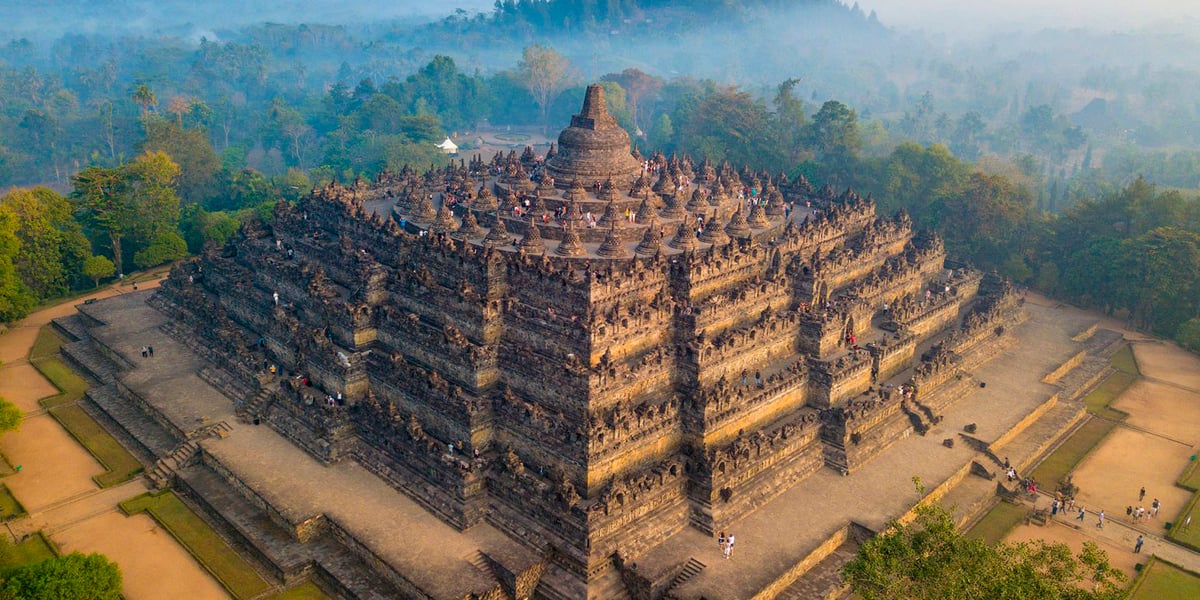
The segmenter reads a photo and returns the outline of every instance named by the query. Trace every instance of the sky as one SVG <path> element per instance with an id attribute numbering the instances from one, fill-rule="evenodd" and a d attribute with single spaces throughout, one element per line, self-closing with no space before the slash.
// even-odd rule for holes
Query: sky
<path id="1" fill-rule="evenodd" d="M 950 34 L 1009 28 L 1013 26 L 1070 27 L 1084 27 L 1105 30 L 1125 30 L 1152 22 L 1168 20 L 1175 21 L 1182 17 L 1200 19 L 1200 0 L 906 0 L 857 0 L 864 12 L 876 11 L 879 18 L 885 25 L 909 29 L 922 29 Z M 854 0 L 842 0 L 851 5 Z"/>

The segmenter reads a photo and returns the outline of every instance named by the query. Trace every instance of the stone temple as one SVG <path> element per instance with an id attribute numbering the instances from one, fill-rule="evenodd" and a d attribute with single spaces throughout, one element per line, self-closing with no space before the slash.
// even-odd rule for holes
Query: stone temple
<path id="1" fill-rule="evenodd" d="M 936 426 L 946 408 L 977 382 L 964 374 L 1000 349 L 1023 313 L 1010 284 L 949 261 L 937 236 L 915 232 L 907 216 L 879 217 L 872 199 L 811 188 L 807 181 L 675 157 L 640 157 L 606 108 L 602 87 L 590 86 L 582 107 L 544 159 L 528 150 L 417 173 L 408 169 L 349 186 L 330 184 L 293 204 L 279 203 L 271 219 L 245 227 L 235 239 L 175 268 L 139 315 L 143 329 L 198 357 L 199 379 L 176 399 L 151 400 L 131 375 L 110 376 L 112 390 L 93 399 L 127 428 L 129 420 L 166 430 L 175 442 L 141 443 L 158 462 L 151 476 L 183 489 L 239 546 L 281 579 L 315 577 L 341 597 L 544 598 L 750 597 L 745 583 L 705 581 L 704 565 L 715 561 L 717 532 L 743 530 L 761 514 L 826 510 L 821 506 L 781 506 L 777 497 L 831 475 L 849 481 L 898 442 Z M 799 574 L 809 549 L 771 551 L 779 564 L 757 565 L 785 584 Z M 187 442 L 211 432 L 223 406 L 229 406 L 229 438 Z M 204 384 L 226 394 L 203 416 L 193 416 Z M 85 307 L 93 327 L 115 320 Z M 367 496 L 394 498 L 368 507 Z"/>

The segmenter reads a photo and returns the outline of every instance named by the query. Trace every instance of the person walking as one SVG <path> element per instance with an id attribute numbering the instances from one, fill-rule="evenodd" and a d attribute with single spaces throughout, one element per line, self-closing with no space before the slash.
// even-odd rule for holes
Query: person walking
<path id="1" fill-rule="evenodd" d="M 1139 502 L 1143 501 L 1146 493 L 1146 490 L 1144 486 L 1140 488 L 1139 495 Z"/>
<path id="2" fill-rule="evenodd" d="M 1156 497 L 1151 504 L 1151 517 L 1156 518 L 1158 514 L 1160 506 L 1159 500 Z"/>
<path id="3" fill-rule="evenodd" d="M 1083 507 L 1079 507 L 1078 514 L 1076 520 L 1083 522 L 1085 519 L 1085 510 Z"/>
<path id="4" fill-rule="evenodd" d="M 730 559 L 731 557 L 732 549 L 734 545 L 735 541 L 735 534 L 730 534 L 727 539 L 724 551 L 724 559 Z"/>
<path id="5" fill-rule="evenodd" d="M 1138 535 L 1134 548 L 1133 553 L 1140 553 L 1144 542 L 1144 539 L 1142 535 Z"/>
<path id="6" fill-rule="evenodd" d="M 724 553 L 725 548 L 726 544 L 726 540 L 725 533 L 721 531 L 718 537 L 718 541 L 719 549 Z"/>
<path id="7" fill-rule="evenodd" d="M 1096 527 L 1102 529 L 1104 524 L 1105 512 L 1102 508 L 1098 513 L 1098 522 Z"/>

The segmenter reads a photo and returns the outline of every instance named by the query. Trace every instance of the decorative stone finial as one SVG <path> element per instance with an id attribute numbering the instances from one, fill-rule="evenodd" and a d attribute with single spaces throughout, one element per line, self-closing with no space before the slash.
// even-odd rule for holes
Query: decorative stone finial
<path id="1" fill-rule="evenodd" d="M 630 255 L 629 251 L 620 240 L 616 230 L 615 222 L 610 227 L 607 235 L 597 251 L 597 255 L 607 258 L 619 258 L 626 257 Z"/>
<path id="2" fill-rule="evenodd" d="M 577 257 L 585 255 L 586 251 L 582 244 L 578 234 L 572 224 L 569 222 L 564 226 L 563 236 L 561 241 L 555 250 L 555 253 L 561 256 Z"/>
<path id="3" fill-rule="evenodd" d="M 696 249 L 699 244 L 696 234 L 690 223 L 685 220 L 678 225 L 675 236 L 668 244 L 673 248 L 685 251 L 691 251 Z"/>
<path id="4" fill-rule="evenodd" d="M 724 230 L 731 236 L 738 238 L 746 238 L 750 237 L 752 230 L 747 221 L 741 208 L 734 212 Z"/>
<path id="5" fill-rule="evenodd" d="M 545 247 L 535 218 L 531 218 L 525 235 L 519 245 L 520 249 L 528 253 L 536 253 L 544 251 Z"/>
<path id="6" fill-rule="evenodd" d="M 498 213 L 495 217 L 495 223 L 483 240 L 484 243 L 490 245 L 505 245 L 511 242 L 511 238 L 508 232 L 503 219 Z"/>
<path id="7" fill-rule="evenodd" d="M 661 251 L 662 237 L 662 233 L 656 220 L 652 217 L 648 225 L 641 241 L 636 248 L 635 252 L 640 255 L 650 256 L 656 254 Z"/>
<path id="8" fill-rule="evenodd" d="M 760 229 L 768 227 L 770 224 L 765 213 L 764 207 L 762 205 L 755 203 L 751 211 L 751 214 L 748 223 L 753 229 Z"/>
<path id="9" fill-rule="evenodd" d="M 699 237 L 700 241 L 714 245 L 723 245 L 729 242 L 729 237 L 722 228 L 719 222 L 718 214 L 714 211 L 712 217 L 708 219 L 702 232 Z"/>

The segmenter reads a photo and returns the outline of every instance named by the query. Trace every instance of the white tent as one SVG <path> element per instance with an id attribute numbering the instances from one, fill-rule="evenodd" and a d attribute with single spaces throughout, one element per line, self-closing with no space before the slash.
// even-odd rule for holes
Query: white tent
<path id="1" fill-rule="evenodd" d="M 436 145 L 446 154 L 457 154 L 458 150 L 458 147 L 448 136 L 443 142 Z"/>

